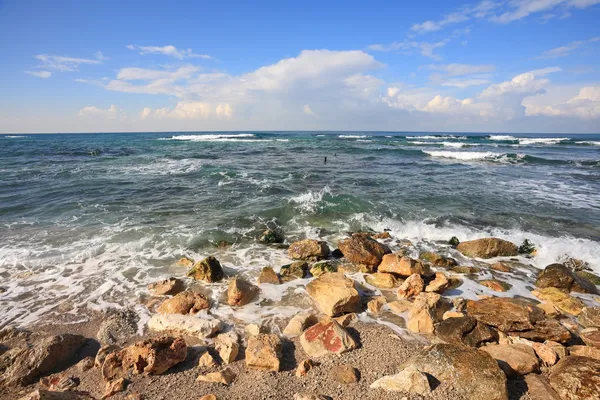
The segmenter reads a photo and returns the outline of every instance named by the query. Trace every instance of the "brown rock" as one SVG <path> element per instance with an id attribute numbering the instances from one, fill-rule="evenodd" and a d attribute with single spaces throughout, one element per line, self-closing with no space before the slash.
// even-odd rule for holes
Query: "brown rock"
<path id="1" fill-rule="evenodd" d="M 534 374 L 530 374 L 525 377 L 525 381 L 527 385 L 527 392 L 532 400 L 561 400 L 561 399 L 556 392 L 545 378 L 539 375 Z"/>
<path id="2" fill-rule="evenodd" d="M 306 287 L 306 289 L 311 298 L 317 303 L 319 309 L 324 313 L 330 316 L 337 315 L 346 312 L 354 312 L 359 310 L 360 304 L 360 296 L 358 292 L 354 287 L 354 282 L 350 279 L 345 277 L 342 272 L 325 274 L 311 281 Z"/>
<path id="3" fill-rule="evenodd" d="M 547 346 L 553 349 L 557 354 L 560 360 L 568 355 L 568 351 L 567 348 L 560 343 L 554 341 L 548 340 L 547 340 L 543 343 Z"/>
<path id="4" fill-rule="evenodd" d="M 457 266 L 449 268 L 451 269 L 449 270 L 458 274 L 465 274 L 470 275 L 479 273 L 481 269 L 477 267 L 469 266 Z"/>
<path id="5" fill-rule="evenodd" d="M 100 368 L 102 367 L 107 356 L 112 353 L 120 350 L 122 349 L 118 346 L 114 345 L 105 345 L 100 348 L 97 353 L 95 358 L 94 365 L 95 367 Z"/>
<path id="6" fill-rule="evenodd" d="M 568 347 L 568 351 L 570 355 L 575 356 L 579 356 L 592 358 L 600 361 L 600 349 L 592 347 L 580 345 L 576 345 Z"/>
<path id="7" fill-rule="evenodd" d="M 88 356 L 84 358 L 79 362 L 78 362 L 76 366 L 80 372 L 84 372 L 89 370 L 94 367 L 95 361 L 94 357 Z"/>
<path id="8" fill-rule="evenodd" d="M 494 291 L 501 292 L 505 292 L 510 289 L 511 285 L 505 282 L 499 280 L 493 279 L 488 279 L 490 280 L 485 280 L 479 281 L 480 284 Z"/>
<path id="9" fill-rule="evenodd" d="M 102 367 L 102 375 L 105 380 L 108 381 L 124 377 L 130 370 L 135 374 L 139 374 L 158 375 L 163 373 L 173 366 L 185 360 L 187 355 L 187 347 L 185 341 L 181 338 L 176 338 L 164 336 L 159 338 L 146 340 L 138 342 L 119 351 L 108 355 L 105 360 Z"/>
<path id="10" fill-rule="evenodd" d="M 312 357 L 320 357 L 330 353 L 342 354 L 358 347 L 357 342 L 348 333 L 345 329 L 334 320 L 323 320 L 305 331 L 300 337 L 300 342 L 305 352 Z"/>
<path id="11" fill-rule="evenodd" d="M 377 380 L 370 385 L 370 388 L 375 389 L 379 388 L 393 392 L 404 392 L 413 393 L 424 396 L 430 393 L 431 389 L 428 378 L 425 374 L 410 365 L 397 374 L 389 376 L 385 376 Z"/>
<path id="12" fill-rule="evenodd" d="M 238 337 L 236 333 L 232 331 L 218 335 L 214 340 L 215 348 L 219 354 L 222 360 L 225 364 L 229 364 L 235 361 L 237 357 L 239 352 L 239 348 Z"/>
<path id="13" fill-rule="evenodd" d="M 157 308 L 157 312 L 164 314 L 184 314 L 182 315 L 191 314 L 189 315 L 195 314 L 204 309 L 209 309 L 209 301 L 204 295 L 187 290 L 178 294 L 171 298 L 167 299 Z"/>
<path id="14" fill-rule="evenodd" d="M 391 311 L 396 314 L 402 314 L 408 311 L 412 308 L 412 303 L 407 300 L 401 299 L 391 302 L 387 303 L 387 305 L 390 310 Z"/>
<path id="15" fill-rule="evenodd" d="M 338 382 L 343 384 L 347 384 L 356 383 L 360 380 L 360 372 L 355 368 L 351 366 L 347 365 L 338 365 L 333 367 L 330 371 L 330 376 Z"/>
<path id="16" fill-rule="evenodd" d="M 295 337 L 299 336 L 308 328 L 318 322 L 317 318 L 311 313 L 305 312 L 307 313 L 300 313 L 295 316 L 288 322 L 287 326 L 283 329 L 283 334 L 289 337 Z"/>
<path id="17" fill-rule="evenodd" d="M 308 260 L 315 260 L 323 259 L 327 257 L 329 253 L 329 248 L 325 242 L 311 239 L 306 239 L 292 243 L 288 249 L 288 256 L 293 259 Z"/>
<path id="18" fill-rule="evenodd" d="M 540 308 L 545 314 L 547 316 L 553 318 L 558 316 L 562 313 L 553 305 L 549 303 L 541 303 L 536 305 L 536 307 Z"/>
<path id="19" fill-rule="evenodd" d="M 79 385 L 79 381 L 77 378 L 69 376 L 63 373 L 59 373 L 44 377 L 40 381 L 41 385 L 45 388 L 51 391 L 55 391 L 62 392 L 75 389 Z"/>
<path id="20" fill-rule="evenodd" d="M 102 395 L 102 399 L 106 399 L 116 394 L 125 390 L 125 388 L 126 382 L 124 378 L 120 378 L 112 381 L 110 381 L 106 383 L 105 392 L 103 396 Z"/>
<path id="21" fill-rule="evenodd" d="M 349 313 L 336 317 L 332 318 L 337 322 L 343 327 L 347 327 L 358 320 L 358 317 L 356 313 Z"/>
<path id="22" fill-rule="evenodd" d="M 476 301 L 467 301 L 467 314 L 472 317 L 485 324 L 495 327 L 504 332 L 530 330 L 534 328 L 534 323 L 544 318 L 543 312 L 535 306 L 520 300 L 508 298 L 498 298 L 494 297 Z"/>
<path id="23" fill-rule="evenodd" d="M 281 339 L 277 335 L 271 334 L 259 334 L 248 339 L 248 344 L 245 353 L 246 364 L 248 368 L 256 369 L 266 371 L 272 371 L 277 372 L 280 368 L 280 362 L 282 347 Z"/>
<path id="24" fill-rule="evenodd" d="M 386 298 L 382 296 L 378 296 L 370 300 L 367 304 L 367 308 L 370 313 L 374 314 L 378 314 L 381 310 L 381 309 L 387 302 Z"/>
<path id="25" fill-rule="evenodd" d="M 462 242 L 455 248 L 466 256 L 468 257 L 485 258 L 483 259 L 498 257 L 516 256 L 518 253 L 518 247 L 514 244 L 508 241 L 496 238 L 486 238 L 482 239 L 478 239 L 470 241 Z"/>
<path id="26" fill-rule="evenodd" d="M 436 271 L 434 280 L 428 283 L 425 289 L 426 292 L 440 292 L 447 288 L 449 286 L 449 282 L 448 279 L 445 274 Z"/>
<path id="27" fill-rule="evenodd" d="M 207 351 L 199 358 L 198 363 L 198 367 L 203 368 L 213 368 L 219 365 L 217 363 L 216 361 L 212 355 Z"/>
<path id="28" fill-rule="evenodd" d="M 541 300 L 543 300 L 553 305 L 561 311 L 568 314 L 575 315 L 579 315 L 585 306 L 582 301 L 554 287 L 545 287 L 532 291 L 532 294 Z"/>
<path id="29" fill-rule="evenodd" d="M 536 286 L 539 288 L 549 288 L 551 287 L 568 291 L 597 294 L 598 292 L 596 286 L 585 277 L 575 274 L 565 266 L 561 264 L 552 264 L 547 266 L 539 276 L 536 282 Z"/>
<path id="30" fill-rule="evenodd" d="M 570 356 L 561 360 L 552 368 L 550 378 L 550 384 L 562 399 L 577 400 L 587 400 L 600 398 L 600 361 L 591 358 L 576 356 Z"/>
<path id="31" fill-rule="evenodd" d="M 407 329 L 413 332 L 419 333 L 430 334 L 434 334 L 434 327 L 436 323 L 441 321 L 443 314 L 451 308 L 450 304 L 438 294 L 434 293 L 427 293 L 423 292 L 416 297 L 412 307 L 410 310 L 407 323 Z"/>
<path id="32" fill-rule="evenodd" d="M 424 282 L 419 274 L 413 274 L 404 281 L 399 288 L 397 293 L 399 298 L 410 298 L 416 296 L 424 290 Z"/>
<path id="33" fill-rule="evenodd" d="M 444 320 L 452 318 L 461 318 L 465 316 L 466 315 L 462 312 L 458 311 L 448 311 L 443 314 L 442 319 Z"/>
<path id="34" fill-rule="evenodd" d="M 493 264 L 489 267 L 492 269 L 501 272 L 505 272 L 507 273 L 512 271 L 512 268 L 506 264 L 505 264 L 501 262 L 498 262 Z"/>
<path id="35" fill-rule="evenodd" d="M 258 284 L 260 285 L 265 283 L 272 284 L 278 284 L 282 283 L 280 278 L 271 267 L 264 267 L 261 271 L 260 275 L 258 279 Z"/>
<path id="36" fill-rule="evenodd" d="M 19 400 L 94 400 L 96 399 L 87 392 L 79 391 L 55 392 L 50 391 L 42 389 L 38 389 L 23 397 Z"/>
<path id="37" fill-rule="evenodd" d="M 582 330 L 579 335 L 586 345 L 600 349 L 600 330 L 597 328 L 587 328 L 583 330 Z"/>
<path id="38" fill-rule="evenodd" d="M 389 232 L 387 231 L 385 231 L 383 232 L 371 235 L 371 238 L 376 239 L 391 239 L 391 236 Z"/>
<path id="39" fill-rule="evenodd" d="M 486 325 L 479 322 L 473 318 L 468 316 L 446 319 L 439 323 L 435 328 L 436 335 L 443 340 L 448 343 L 473 347 L 478 347 L 485 343 L 493 342 L 497 342 L 498 338 L 497 334 L 490 328 Z"/>
<path id="40" fill-rule="evenodd" d="M 187 276 L 192 278 L 196 280 L 201 280 L 209 283 L 213 283 L 222 280 L 224 275 L 221 265 L 215 257 L 211 256 L 197 262 L 188 272 Z"/>
<path id="41" fill-rule="evenodd" d="M 366 282 L 373 286 L 380 288 L 389 289 L 393 288 L 398 286 L 398 282 L 394 275 L 389 273 L 377 272 L 376 273 L 370 274 L 365 276 Z"/>
<path id="42" fill-rule="evenodd" d="M 194 260 L 185 256 L 183 257 L 181 257 L 176 263 L 177 267 L 178 266 L 189 268 L 193 266 L 194 262 Z"/>
<path id="43" fill-rule="evenodd" d="M 196 381 L 214 383 L 220 383 L 224 385 L 230 385 L 236 377 L 235 373 L 229 368 L 226 368 L 221 371 L 198 376 Z"/>
<path id="44" fill-rule="evenodd" d="M 200 398 L 200 400 L 217 400 L 217 397 L 213 394 L 208 394 Z"/>
<path id="45" fill-rule="evenodd" d="M 593 327 L 600 328 L 600 307 L 584 307 L 578 317 L 578 322 L 586 328 L 591 328 Z"/>
<path id="46" fill-rule="evenodd" d="M 245 280 L 239 277 L 234 277 L 231 281 L 228 287 L 227 294 L 227 301 L 229 305 L 234 306 L 243 306 L 251 302 L 258 295 L 259 291 L 258 287 L 254 286 Z"/>
<path id="47" fill-rule="evenodd" d="M 317 364 L 310 359 L 306 359 L 302 361 L 301 361 L 298 366 L 295 374 L 297 377 L 306 376 L 311 369 L 317 365 Z"/>
<path id="48" fill-rule="evenodd" d="M 380 264 L 384 255 L 390 252 L 389 248 L 366 235 L 358 233 L 360 234 L 353 234 L 350 238 L 338 241 L 338 247 L 346 259 L 351 262 L 375 267 Z"/>
<path id="49" fill-rule="evenodd" d="M 558 321 L 550 319 L 545 319 L 535 323 L 535 325 L 533 329 L 526 331 L 518 332 L 508 332 L 509 335 L 516 336 L 536 341 L 543 342 L 547 340 L 554 341 L 561 343 L 567 343 L 571 338 L 571 333 L 562 325 Z"/>
<path id="50" fill-rule="evenodd" d="M 285 282 L 286 281 L 296 279 L 300 279 L 304 278 L 307 274 L 309 269 L 309 264 L 305 261 L 296 261 L 289 265 L 282 266 L 280 270 L 280 274 Z"/>
<path id="51" fill-rule="evenodd" d="M 419 258 L 429 262 L 435 267 L 448 268 L 458 265 L 456 260 L 452 258 L 447 257 L 431 252 L 420 252 Z"/>
<path id="52" fill-rule="evenodd" d="M 179 279 L 171 277 L 165 280 L 162 280 L 148 285 L 148 289 L 153 292 L 154 295 L 174 295 L 179 293 L 186 289 L 183 281 Z"/>
<path id="53" fill-rule="evenodd" d="M 559 361 L 559 357 L 556 351 L 551 347 L 547 345 L 538 342 L 534 342 L 531 344 L 536 354 L 543 363 L 548 366 L 553 366 Z"/>
<path id="54" fill-rule="evenodd" d="M 500 344 L 496 345 L 489 345 L 481 347 L 481 349 L 491 355 L 497 361 L 499 366 L 505 373 L 509 377 L 529 374 L 538 370 L 539 366 L 538 360 L 534 350 L 529 346 L 522 344 Z"/>
<path id="55" fill-rule="evenodd" d="M 426 275 L 430 274 L 429 268 L 419 260 L 416 260 L 396 253 L 394 254 L 387 254 L 383 256 L 381 263 L 378 268 L 378 271 L 407 277 L 414 274 Z"/>
<path id="56" fill-rule="evenodd" d="M 314 394 L 304 393 L 295 393 L 293 397 L 293 400 L 331 400 L 331 398 L 327 396 Z"/>

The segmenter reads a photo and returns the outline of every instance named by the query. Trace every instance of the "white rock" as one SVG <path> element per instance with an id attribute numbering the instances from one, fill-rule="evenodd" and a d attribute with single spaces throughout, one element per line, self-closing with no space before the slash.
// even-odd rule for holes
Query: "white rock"
<path id="1" fill-rule="evenodd" d="M 147 325 L 149 329 L 156 331 L 167 331 L 176 332 L 198 337 L 202 339 L 213 336 L 223 328 L 223 325 L 221 321 L 214 319 L 204 319 L 191 315 L 169 314 L 157 314 L 152 316 Z"/>
<path id="2" fill-rule="evenodd" d="M 431 389 L 426 375 L 422 372 L 411 366 L 410 366 L 397 374 L 383 377 L 372 383 L 370 387 L 374 389 L 379 388 L 389 391 L 398 392 L 407 392 L 421 395 L 425 395 L 431 392 Z"/>

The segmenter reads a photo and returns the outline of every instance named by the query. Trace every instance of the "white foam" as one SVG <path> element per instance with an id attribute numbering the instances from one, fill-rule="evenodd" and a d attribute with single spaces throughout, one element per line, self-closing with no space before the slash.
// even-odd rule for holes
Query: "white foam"
<path id="1" fill-rule="evenodd" d="M 288 142 L 291 140 L 287 139 L 276 139 L 276 141 L 281 142 Z"/>
<path id="2" fill-rule="evenodd" d="M 543 144 L 557 144 L 563 141 L 570 140 L 570 138 L 529 138 L 527 139 L 519 139 L 519 143 L 522 145 Z"/>
<path id="3" fill-rule="evenodd" d="M 12 139 L 19 138 L 26 138 L 26 136 L 16 135 L 7 135 L 3 137 L 8 138 L 14 138 Z"/>
<path id="4" fill-rule="evenodd" d="M 179 160 L 167 159 L 158 159 L 153 162 L 148 164 L 135 164 L 118 168 L 121 173 L 128 174 L 153 175 L 173 175 L 193 173 L 202 168 L 202 161 L 198 159 L 183 159 Z"/>
<path id="5" fill-rule="evenodd" d="M 470 147 L 475 146 L 479 146 L 479 144 L 470 143 L 458 142 L 442 142 L 443 146 L 446 147 L 455 148 Z"/>
<path id="6" fill-rule="evenodd" d="M 170 138 L 162 138 L 162 140 L 176 140 L 198 142 L 265 142 L 270 141 L 265 139 L 251 139 L 256 136 L 253 134 L 207 134 L 205 135 L 177 135 Z"/>
<path id="7" fill-rule="evenodd" d="M 372 142 L 372 140 L 358 139 L 357 142 Z"/>
<path id="8" fill-rule="evenodd" d="M 424 136 L 407 136 L 406 139 L 412 139 L 433 140 L 437 140 L 456 139 L 466 139 L 468 138 L 464 136 L 446 135 L 433 136 L 431 135 L 426 135 Z"/>
<path id="9" fill-rule="evenodd" d="M 465 161 L 469 161 L 489 159 L 496 158 L 502 156 L 502 154 L 495 153 L 491 152 L 473 152 L 451 151 L 423 151 L 432 157 L 436 157 L 443 158 L 460 160 Z"/>
<path id="10" fill-rule="evenodd" d="M 311 213 L 315 211 L 319 205 L 323 201 L 323 197 L 327 194 L 331 195 L 331 191 L 328 185 L 324 187 L 324 188 L 318 191 L 314 191 L 310 190 L 297 196 L 290 198 L 289 202 L 295 203 L 299 209 L 303 212 Z"/>
<path id="11" fill-rule="evenodd" d="M 369 136 L 363 135 L 338 135 L 338 138 L 347 139 L 355 139 L 366 138 Z"/>
<path id="12" fill-rule="evenodd" d="M 493 135 L 489 137 L 489 140 L 504 141 L 513 141 L 518 140 L 517 138 L 512 136 L 506 135 Z"/>
<path id="13" fill-rule="evenodd" d="M 592 145 L 596 146 L 600 146 L 600 141 L 578 141 L 575 143 L 579 144 Z"/>

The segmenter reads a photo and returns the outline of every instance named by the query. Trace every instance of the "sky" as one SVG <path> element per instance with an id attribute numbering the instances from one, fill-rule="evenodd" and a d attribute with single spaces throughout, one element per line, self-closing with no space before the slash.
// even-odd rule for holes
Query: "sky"
<path id="1" fill-rule="evenodd" d="M 376 1 L 186 1 L 131 1 L 0 0 L 0 133 L 294 130 L 341 130 L 542 133 L 600 133 L 600 0 Z"/>

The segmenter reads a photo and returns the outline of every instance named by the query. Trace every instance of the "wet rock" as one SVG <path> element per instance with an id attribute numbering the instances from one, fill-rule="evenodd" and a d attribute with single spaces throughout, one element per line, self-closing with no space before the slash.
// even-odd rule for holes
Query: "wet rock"
<path id="1" fill-rule="evenodd" d="M 576 274 L 577 275 L 581 277 L 586 279 L 592 283 L 597 286 L 600 285 L 600 276 L 597 275 L 588 271 L 577 271 Z"/>
<path id="2" fill-rule="evenodd" d="M 215 348 L 219 354 L 222 360 L 225 364 L 229 364 L 235 361 L 238 355 L 240 347 L 238 341 L 238 337 L 236 333 L 232 331 L 226 333 L 220 334 L 215 338 L 214 342 Z"/>
<path id="3" fill-rule="evenodd" d="M 448 241 L 448 245 L 449 244 L 454 247 L 458 246 L 459 242 L 460 243 L 459 239 L 455 236 L 454 236 Z"/>
<path id="4" fill-rule="evenodd" d="M 374 314 L 378 314 L 382 310 L 381 309 L 387 302 L 386 298 L 382 296 L 378 296 L 370 300 L 367 304 L 367 308 L 370 313 Z"/>
<path id="5" fill-rule="evenodd" d="M 112 353 L 121 350 L 120 346 L 114 345 L 103 345 L 98 351 L 95 358 L 94 365 L 95 367 L 100 368 L 102 367 L 107 356 Z"/>
<path id="6" fill-rule="evenodd" d="M 360 296 L 358 292 L 354 287 L 354 282 L 350 279 L 345 277 L 343 273 L 333 273 L 325 274 L 311 281 L 306 287 L 306 289 L 311 298 L 317 303 L 319 309 L 327 315 L 332 316 L 338 315 L 345 312 L 355 312 L 359 310 L 360 304 Z"/>
<path id="7" fill-rule="evenodd" d="M 427 292 L 440 292 L 447 288 L 449 286 L 449 282 L 448 279 L 445 274 L 444 274 L 440 272 L 436 272 L 435 274 L 435 278 L 431 281 L 429 282 L 425 288 L 426 293 Z"/>
<path id="8" fill-rule="evenodd" d="M 419 274 L 413 274 L 406 279 L 400 286 L 397 292 L 398 298 L 408 298 L 415 297 L 424 290 L 424 282 Z"/>
<path id="9" fill-rule="evenodd" d="M 229 305 L 234 306 L 243 306 L 253 301 L 257 296 L 259 292 L 259 289 L 245 280 L 239 277 L 234 277 L 231 281 L 228 287 L 227 294 L 227 301 Z"/>
<path id="10" fill-rule="evenodd" d="M 76 388 L 79 384 L 79 379 L 62 373 L 59 373 L 44 377 L 40 380 L 40 384 L 45 388 L 51 391 L 60 392 L 72 390 Z"/>
<path id="11" fill-rule="evenodd" d="M 258 283 L 259 285 L 267 283 L 268 284 L 280 284 L 281 280 L 277 273 L 270 267 L 264 267 L 261 271 L 261 272 L 258 279 Z"/>
<path id="12" fill-rule="evenodd" d="M 562 312 L 573 315 L 579 315 L 585 306 L 583 302 L 576 298 L 571 296 L 567 293 L 564 292 L 559 289 L 552 287 L 545 287 L 547 288 L 542 288 L 532 291 L 532 294 L 538 298 L 551 304 Z"/>
<path id="13" fill-rule="evenodd" d="M 281 233 L 281 230 L 268 228 L 263 232 L 259 238 L 259 241 L 263 243 L 270 244 L 283 243 L 285 239 L 285 238 L 282 231 Z"/>
<path id="14" fill-rule="evenodd" d="M 579 356 L 592 358 L 600 361 L 600 349 L 592 347 L 580 345 L 576 345 L 574 346 L 570 346 L 568 349 L 569 354 L 573 356 Z"/>
<path id="15" fill-rule="evenodd" d="M 383 256 L 381 263 L 378 268 L 379 272 L 389 273 L 405 277 L 415 274 L 426 275 L 430 275 L 429 267 L 420 261 L 395 253 L 393 254 L 387 254 Z"/>
<path id="16" fill-rule="evenodd" d="M 577 400 L 583 400 L 596 399 L 600 398 L 600 361 L 591 358 L 576 356 L 570 356 L 561 360 L 552 368 L 550 378 L 550 384 L 555 391 L 559 394 L 562 399 Z"/>
<path id="17" fill-rule="evenodd" d="M 586 328 L 591 328 L 593 327 L 600 328 L 600 307 L 584 307 L 578 317 L 578 322 Z"/>
<path id="18" fill-rule="evenodd" d="M 121 378 L 110 381 L 106 383 L 105 392 L 103 396 L 102 397 L 103 400 L 108 398 L 116 394 L 125 390 L 126 382 L 124 378 Z"/>
<path id="19" fill-rule="evenodd" d="M 471 266 L 454 266 L 456 267 L 451 267 L 450 270 L 451 271 L 458 274 L 463 274 L 470 275 L 479 273 L 481 270 L 480 268 Z"/>
<path id="20" fill-rule="evenodd" d="M 159 375 L 165 372 L 170 368 L 186 359 L 187 353 L 187 347 L 185 341 L 181 338 L 175 338 L 167 336 L 163 336 L 159 338 L 140 341 L 117 352 L 112 353 L 107 356 L 102 367 L 102 376 L 107 381 L 125 377 L 130 371 L 137 374 Z"/>
<path id="21" fill-rule="evenodd" d="M 224 275 L 220 262 L 213 256 L 210 256 L 196 263 L 195 263 L 191 269 L 187 272 L 187 276 L 199 281 L 204 281 L 208 283 L 212 283 L 220 281 L 223 279 Z"/>
<path id="22" fill-rule="evenodd" d="M 370 388 L 375 389 L 379 388 L 387 391 L 398 392 L 405 392 L 417 394 L 423 396 L 431 393 L 431 388 L 427 376 L 422 372 L 412 366 L 409 366 L 397 374 L 389 376 L 385 376 L 377 380 L 370 385 Z"/>
<path id="23" fill-rule="evenodd" d="M 511 285 L 505 282 L 498 280 L 494 279 L 490 279 L 488 280 L 484 280 L 477 282 L 480 284 L 494 291 L 500 292 L 504 292 L 508 291 L 511 287 Z"/>
<path id="24" fill-rule="evenodd" d="M 107 316 L 100 325 L 97 335 L 97 339 L 102 345 L 109 344 L 123 344 L 131 337 L 137 335 L 138 327 L 139 317 L 135 311 L 131 309 L 125 309 L 123 310 L 119 310 Z"/>
<path id="25" fill-rule="evenodd" d="M 508 241 L 496 238 L 485 238 L 483 239 L 479 239 L 463 242 L 460 243 L 456 248 L 459 252 L 468 257 L 483 258 L 485 259 L 497 257 L 503 257 L 516 256 L 518 253 L 518 247 L 514 244 Z"/>
<path id="26" fill-rule="evenodd" d="M 296 279 L 301 279 L 305 277 L 308 273 L 309 267 L 308 263 L 304 261 L 297 261 L 289 265 L 283 266 L 280 270 L 280 274 L 283 279 L 289 279 L 287 280 Z"/>
<path id="27" fill-rule="evenodd" d="M 297 368 L 295 374 L 298 377 L 306 376 L 311 369 L 317 365 L 315 362 L 310 359 L 305 359 L 299 363 Z"/>
<path id="28" fill-rule="evenodd" d="M 439 323 L 435 328 L 436 335 L 443 340 L 448 343 L 473 347 L 478 347 L 486 343 L 497 342 L 498 338 L 497 333 L 486 325 L 478 322 L 476 319 L 468 316 L 459 317 L 446 319 Z"/>
<path id="29" fill-rule="evenodd" d="M 336 266 L 332 263 L 328 261 L 322 261 L 324 262 L 319 262 L 312 265 L 310 269 L 310 274 L 314 277 L 318 277 L 326 273 L 330 273 L 337 272 L 337 270 Z"/>
<path id="30" fill-rule="evenodd" d="M 330 370 L 330 374 L 334 380 L 342 384 L 346 384 L 357 383 L 360 379 L 360 372 L 355 368 L 349 365 L 336 365 Z"/>
<path id="31" fill-rule="evenodd" d="M 153 284 L 148 285 L 148 289 L 155 295 L 175 295 L 185 290 L 185 285 L 183 281 L 177 278 L 172 277 L 167 279 L 152 283 Z"/>
<path id="32" fill-rule="evenodd" d="M 587 346 L 589 346 L 600 349 L 600 330 L 597 328 L 586 328 L 580 332 L 579 336 Z"/>
<path id="33" fill-rule="evenodd" d="M 307 239 L 298 241 L 291 244 L 288 250 L 288 256 L 293 259 L 300 260 L 314 260 L 314 261 L 326 258 L 329 253 L 329 248 L 325 242 L 312 239 Z"/>
<path id="34" fill-rule="evenodd" d="M 490 268 L 497 271 L 507 273 L 512 272 L 512 268 L 506 264 L 501 262 L 498 262 L 491 265 Z"/>
<path id="35" fill-rule="evenodd" d="M 207 351 L 199 358 L 198 363 L 198 367 L 208 369 L 213 368 L 218 366 L 218 364 L 214 358 L 210 353 L 210 352 Z"/>
<path id="36" fill-rule="evenodd" d="M 2 355 L 5 358 L 11 359 L 12 363 L 4 370 L 4 374 L 0 378 L 0 383 L 7 385 L 20 385 L 24 386 L 30 384 L 37 378 L 54 370 L 55 368 L 63 366 L 71 360 L 79 349 L 86 341 L 87 339 L 80 335 L 66 334 L 47 337 L 38 341 L 30 348 L 18 348 L 12 349 Z"/>
<path id="37" fill-rule="evenodd" d="M 171 332 L 179 334 L 184 334 L 197 337 L 202 339 L 214 336 L 218 332 L 224 327 L 221 321 L 215 319 L 199 318 L 195 316 L 175 314 L 156 314 L 151 317 L 147 325 L 150 330 L 161 332 Z"/>
<path id="38" fill-rule="evenodd" d="M 291 338 L 299 336 L 307 329 L 318 322 L 317 318 L 311 313 L 299 313 L 291 319 L 283 331 L 284 335 Z"/>
<path id="39" fill-rule="evenodd" d="M 540 309 L 524 301 L 510 298 L 498 298 L 494 297 L 475 301 L 467 301 L 467 314 L 472 317 L 485 324 L 495 327 L 504 332 L 533 330 L 535 322 L 544 319 L 544 314 Z"/>
<path id="40" fill-rule="evenodd" d="M 408 330 L 418 333 L 430 334 L 434 334 L 434 327 L 436 323 L 441 321 L 443 314 L 451 308 L 450 304 L 438 294 L 434 293 L 427 293 L 423 292 L 417 296 L 410 310 L 407 323 L 406 325 Z"/>
<path id="41" fill-rule="evenodd" d="M 383 239 L 383 240 L 387 239 L 391 239 L 391 236 L 389 232 L 388 231 L 384 231 L 376 234 L 372 234 L 371 237 L 371 238 L 376 239 Z"/>
<path id="42" fill-rule="evenodd" d="M 171 298 L 167 299 L 157 308 L 157 312 L 164 314 L 181 314 L 185 315 L 190 314 L 195 314 L 202 310 L 209 308 L 209 301 L 204 295 L 188 290 L 178 294 Z"/>
<path id="43" fill-rule="evenodd" d="M 482 351 L 464 346 L 449 344 L 435 344 L 424 349 L 403 365 L 404 368 L 411 367 L 421 372 L 432 376 L 435 380 L 452 386 L 457 392 L 470 399 L 503 400 L 507 400 L 506 377 L 492 356 Z"/>
<path id="44" fill-rule="evenodd" d="M 300 342 L 305 352 L 312 357 L 320 357 L 330 353 L 341 354 L 352 350 L 358 347 L 358 344 L 343 327 L 334 320 L 323 320 L 306 330 L 300 337 Z"/>
<path id="45" fill-rule="evenodd" d="M 558 394 L 551 386 L 547 380 L 543 377 L 539 375 L 534 374 L 530 374 L 525 376 L 525 380 L 527 387 L 527 392 L 531 400 L 561 400 Z"/>
<path id="46" fill-rule="evenodd" d="M 538 359 L 532 347 L 522 344 L 495 344 L 481 347 L 481 349 L 489 354 L 497 361 L 499 366 L 505 373 L 509 377 L 524 375 L 537 371 L 539 368 L 539 364 Z"/>
<path id="47" fill-rule="evenodd" d="M 55 392 L 50 391 L 42 389 L 38 389 L 25 396 L 20 398 L 20 400 L 94 400 L 94 397 L 87 392 L 79 391 Z"/>
<path id="48" fill-rule="evenodd" d="M 420 252 L 419 258 L 426 261 L 430 263 L 435 267 L 448 268 L 458 265 L 456 260 L 452 258 L 447 257 L 431 252 Z"/>
<path id="49" fill-rule="evenodd" d="M 236 377 L 235 373 L 229 368 L 226 368 L 221 371 L 198 376 L 196 380 L 200 382 L 219 383 L 225 385 L 230 385 Z"/>
<path id="50" fill-rule="evenodd" d="M 248 339 L 248 344 L 245 352 L 246 366 L 249 368 L 267 371 L 277 372 L 280 368 L 280 362 L 282 347 L 281 339 L 276 334 L 259 334 Z"/>
<path id="51" fill-rule="evenodd" d="M 539 276 L 536 282 L 536 286 L 539 288 L 549 288 L 551 287 L 568 291 L 598 294 L 597 289 L 595 285 L 585 278 L 582 277 L 575 274 L 565 266 L 561 264 L 552 264 L 547 266 Z"/>
<path id="52" fill-rule="evenodd" d="M 193 266 L 194 262 L 194 260 L 188 257 L 184 256 L 183 255 L 176 263 L 176 265 L 179 266 L 189 268 Z"/>
<path id="53" fill-rule="evenodd" d="M 359 264 L 375 267 L 380 264 L 384 255 L 391 252 L 389 248 L 375 240 L 364 234 L 353 234 L 350 238 L 338 241 L 338 247 L 348 261 Z"/>
<path id="54" fill-rule="evenodd" d="M 389 273 L 377 272 L 376 273 L 370 274 L 365 276 L 366 282 L 371 285 L 379 288 L 390 289 L 398 286 L 398 282 L 394 275 Z"/>

